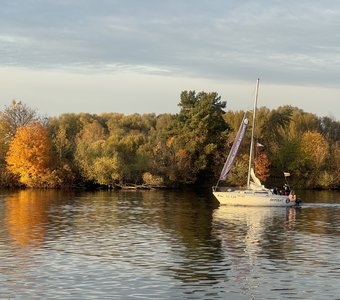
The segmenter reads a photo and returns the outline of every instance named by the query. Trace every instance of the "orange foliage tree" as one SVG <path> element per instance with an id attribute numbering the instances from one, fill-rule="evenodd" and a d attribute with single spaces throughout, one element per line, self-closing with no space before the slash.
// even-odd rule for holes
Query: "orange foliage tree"
<path id="1" fill-rule="evenodd" d="M 256 175 L 261 181 L 265 182 L 269 176 L 270 171 L 269 169 L 270 163 L 269 159 L 267 155 L 264 151 L 260 151 L 262 152 L 258 153 L 255 159 L 255 169 Z"/>
<path id="2" fill-rule="evenodd" d="M 7 167 L 11 172 L 19 176 L 20 182 L 30 187 L 47 187 L 56 186 L 58 182 L 58 178 L 55 172 L 51 171 L 52 156 L 51 155 L 51 143 L 49 138 L 48 131 L 41 123 L 35 122 L 27 126 L 18 128 L 14 137 L 10 144 L 6 157 Z"/>

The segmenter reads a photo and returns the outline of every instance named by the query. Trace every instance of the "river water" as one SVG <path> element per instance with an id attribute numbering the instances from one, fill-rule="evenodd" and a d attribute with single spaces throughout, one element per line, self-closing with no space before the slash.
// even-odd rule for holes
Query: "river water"
<path id="1" fill-rule="evenodd" d="M 211 196 L 186 192 L 152 191 L 134 192 L 117 192 L 45 191 L 25 190 L 21 191 L 0 191 L 0 299 L 340 299 L 340 192 L 306 192 L 302 194 L 304 203 L 301 209 L 289 208 L 220 207 Z"/>

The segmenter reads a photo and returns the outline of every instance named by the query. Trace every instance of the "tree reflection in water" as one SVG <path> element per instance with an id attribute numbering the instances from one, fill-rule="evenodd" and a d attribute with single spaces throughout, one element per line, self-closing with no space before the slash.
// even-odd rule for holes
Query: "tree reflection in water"
<path id="1" fill-rule="evenodd" d="M 23 190 L 8 196 L 5 201 L 5 221 L 7 225 L 9 236 L 13 242 L 21 246 L 39 247 L 42 243 L 44 239 L 46 231 L 46 224 L 48 220 L 48 216 L 46 210 L 47 206 L 46 195 L 46 191 L 41 192 L 34 190 Z"/>

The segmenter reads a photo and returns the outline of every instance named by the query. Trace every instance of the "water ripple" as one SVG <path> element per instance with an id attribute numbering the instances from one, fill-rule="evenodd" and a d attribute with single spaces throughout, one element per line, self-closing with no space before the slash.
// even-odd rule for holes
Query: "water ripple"
<path id="1" fill-rule="evenodd" d="M 20 193 L 1 198 L 0 241 L 0 294 L 2 298 L 35 299 L 47 298 L 60 299 L 261 299 L 335 299 L 340 292 L 338 284 L 340 278 L 339 227 L 340 215 L 337 211 L 337 204 L 305 205 L 300 209 L 272 209 L 217 207 L 209 198 L 190 193 L 162 192 L 121 192 L 71 193 L 50 191 L 46 193 Z"/>

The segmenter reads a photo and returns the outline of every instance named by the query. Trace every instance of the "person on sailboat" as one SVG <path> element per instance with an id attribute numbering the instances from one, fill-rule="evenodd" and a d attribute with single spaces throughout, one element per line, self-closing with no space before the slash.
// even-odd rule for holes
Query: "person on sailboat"
<path id="1" fill-rule="evenodd" d="M 283 194 L 287 196 L 290 194 L 290 189 L 288 185 L 289 184 L 284 184 L 283 187 Z"/>

